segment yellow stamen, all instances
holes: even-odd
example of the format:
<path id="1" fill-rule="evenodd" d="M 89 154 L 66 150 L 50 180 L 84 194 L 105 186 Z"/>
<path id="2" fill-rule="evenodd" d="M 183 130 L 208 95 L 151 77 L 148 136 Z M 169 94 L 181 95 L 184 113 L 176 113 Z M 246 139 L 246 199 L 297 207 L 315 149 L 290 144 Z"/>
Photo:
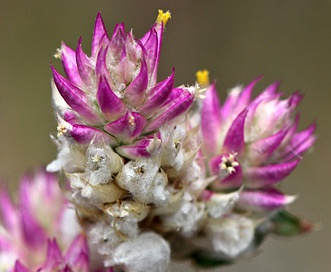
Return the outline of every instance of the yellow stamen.
<path id="1" fill-rule="evenodd" d="M 200 70 L 196 72 L 196 76 L 197 82 L 200 84 L 198 85 L 204 86 L 208 86 L 210 81 L 209 80 L 209 71 L 205 69 L 204 70 Z"/>
<path id="2" fill-rule="evenodd" d="M 62 52 L 61 49 L 57 48 L 55 53 L 54 53 L 53 57 L 57 59 L 61 59 Z"/>
<path id="3" fill-rule="evenodd" d="M 130 126 L 135 126 L 136 125 L 134 116 L 130 115 L 132 116 L 129 116 L 129 121 L 128 119 Z"/>
<path id="4" fill-rule="evenodd" d="M 237 153 L 232 153 L 228 155 L 230 156 L 226 156 L 222 157 L 222 162 L 220 163 L 220 167 L 222 170 L 226 170 L 229 174 L 231 174 L 236 171 L 235 167 L 239 166 L 239 164 L 236 160 L 235 162 L 235 155 L 236 157 Z"/>
<path id="5" fill-rule="evenodd" d="M 57 135 L 58 137 L 66 133 L 67 133 L 67 126 L 66 128 L 65 124 L 60 124 L 62 123 L 58 124 L 57 129 L 57 133 L 58 131 Z"/>
<path id="6" fill-rule="evenodd" d="M 164 27 L 166 25 L 167 21 L 171 18 L 171 14 L 170 11 L 166 11 L 164 14 L 163 10 L 159 9 L 158 11 L 158 15 L 156 21 L 156 23 L 163 23 Z"/>
<path id="7" fill-rule="evenodd" d="M 195 87 L 195 97 L 199 99 L 204 99 L 206 97 L 205 92 L 206 92 L 206 88 L 201 88 L 201 85 L 200 87 L 199 83 L 196 82 Z"/>
<path id="8" fill-rule="evenodd" d="M 92 162 L 95 163 L 96 163 L 100 162 L 101 158 L 99 155 L 93 155 L 92 158 Z"/>

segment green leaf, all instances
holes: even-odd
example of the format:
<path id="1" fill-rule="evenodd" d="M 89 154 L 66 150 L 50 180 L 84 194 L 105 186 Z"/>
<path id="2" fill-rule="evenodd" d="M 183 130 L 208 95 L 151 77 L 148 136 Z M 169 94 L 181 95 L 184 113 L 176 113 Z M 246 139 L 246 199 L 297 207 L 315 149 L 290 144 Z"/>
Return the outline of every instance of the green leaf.
<path id="1" fill-rule="evenodd" d="M 202 251 L 197 251 L 193 253 L 192 252 L 191 257 L 195 262 L 198 266 L 205 268 L 213 268 L 219 266 L 228 265 L 233 263 L 233 260 L 231 260 L 217 256 L 213 255 L 213 253 Z"/>
<path id="2" fill-rule="evenodd" d="M 313 229 L 313 224 L 302 219 L 292 214 L 285 210 L 281 210 L 271 218 L 271 220 L 273 224 L 272 233 L 273 233 L 280 236 L 293 236 L 309 232 Z"/>

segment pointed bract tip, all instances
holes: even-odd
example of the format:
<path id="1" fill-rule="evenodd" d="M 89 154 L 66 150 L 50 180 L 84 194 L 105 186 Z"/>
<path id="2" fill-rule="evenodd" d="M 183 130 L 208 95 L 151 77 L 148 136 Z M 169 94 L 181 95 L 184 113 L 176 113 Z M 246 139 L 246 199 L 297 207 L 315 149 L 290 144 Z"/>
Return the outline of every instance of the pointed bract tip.
<path id="1" fill-rule="evenodd" d="M 293 203 L 298 197 L 298 195 L 286 195 L 284 199 L 286 200 L 284 201 L 285 205 L 287 205 Z"/>
<path id="2" fill-rule="evenodd" d="M 82 41 L 83 37 L 81 36 L 80 36 L 77 43 L 77 47 L 81 47 L 82 43 Z"/>
<path id="3" fill-rule="evenodd" d="M 240 153 L 244 149 L 245 145 L 244 140 L 244 128 L 246 117 L 248 112 L 248 108 L 246 108 L 240 113 L 239 113 L 235 120 L 232 123 L 226 135 L 223 146 L 223 152 L 225 153 L 236 152 Z"/>
<path id="4" fill-rule="evenodd" d="M 105 31 L 105 27 L 101 13 L 102 12 L 98 12 L 95 20 L 95 28 L 103 28 Z"/>
<path id="5" fill-rule="evenodd" d="M 263 75 L 260 75 L 256 77 L 253 81 L 257 82 L 258 81 L 262 80 L 263 79 Z"/>

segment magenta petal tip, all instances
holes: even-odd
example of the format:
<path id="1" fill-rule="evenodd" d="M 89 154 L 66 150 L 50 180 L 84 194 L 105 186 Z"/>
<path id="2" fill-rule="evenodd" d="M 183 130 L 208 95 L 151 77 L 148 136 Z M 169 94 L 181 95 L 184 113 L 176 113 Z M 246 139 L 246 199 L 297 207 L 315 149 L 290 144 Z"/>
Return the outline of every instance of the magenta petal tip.
<path id="1" fill-rule="evenodd" d="M 108 124 L 104 127 L 106 131 L 113 135 L 117 137 L 123 137 L 124 139 L 133 138 L 139 136 L 144 128 L 146 124 L 146 119 L 140 114 L 136 112 L 127 112 L 124 116 L 120 118 L 115 121 Z"/>
<path id="2" fill-rule="evenodd" d="M 166 79 L 160 82 L 154 87 L 150 90 L 148 94 L 147 93 L 146 101 L 142 107 L 141 106 L 140 111 L 143 115 L 148 116 L 152 113 L 158 108 L 164 104 L 170 95 L 173 87 L 174 81 L 174 70 L 173 68 L 172 74 Z"/>
<path id="3" fill-rule="evenodd" d="M 105 36 L 108 39 L 107 31 L 104 24 L 103 20 L 100 13 L 98 13 L 95 22 L 94 31 L 92 39 L 92 58 L 96 59 L 98 51 L 99 51 L 102 44 L 103 43 L 101 43 Z"/>
<path id="4" fill-rule="evenodd" d="M 187 111 L 191 106 L 194 100 L 194 94 L 185 89 L 177 88 L 174 89 L 166 102 L 155 116 L 153 120 L 145 127 L 145 132 L 152 131 L 166 124 Z"/>
<path id="5" fill-rule="evenodd" d="M 73 109 L 86 119 L 91 122 L 98 122 L 99 120 L 93 112 L 87 102 L 87 98 L 84 92 L 62 76 L 61 76 L 53 66 L 51 67 L 53 74 L 54 82 L 59 92 L 67 104 Z"/>
<path id="6" fill-rule="evenodd" d="M 277 190 L 272 188 L 260 190 L 254 191 L 245 191 L 241 193 L 238 203 L 237 202 L 238 207 L 246 210 L 250 210 L 260 212 L 269 212 L 278 209 L 282 208 L 287 205 L 293 202 L 296 198 L 296 196 L 287 196 Z"/>
<path id="7" fill-rule="evenodd" d="M 249 179 L 246 185 L 251 188 L 266 187 L 274 184 L 278 182 L 288 176 L 296 167 L 301 160 L 297 160 L 295 161 L 287 162 L 283 163 L 267 165 L 266 166 L 254 167 L 247 169 L 246 174 Z"/>
<path id="8" fill-rule="evenodd" d="M 157 154 L 159 151 L 161 147 L 161 140 L 155 135 L 151 135 L 153 136 L 148 136 L 142 139 L 135 142 L 134 144 L 130 145 L 123 145 L 116 148 L 116 152 L 117 152 L 122 156 L 130 159 L 135 160 L 139 158 L 146 158 Z"/>
<path id="9" fill-rule="evenodd" d="M 124 114 L 125 108 L 125 106 L 121 99 L 118 98 L 112 90 L 105 76 L 101 76 L 99 80 L 97 95 L 98 105 L 99 103 L 100 108 L 105 116 L 107 120 L 112 120 Z"/>
<path id="10" fill-rule="evenodd" d="M 246 108 L 236 117 L 228 131 L 224 141 L 223 148 L 223 153 L 228 153 L 235 152 L 239 153 L 244 150 L 244 128 L 246 116 L 248 112 L 248 109 Z"/>

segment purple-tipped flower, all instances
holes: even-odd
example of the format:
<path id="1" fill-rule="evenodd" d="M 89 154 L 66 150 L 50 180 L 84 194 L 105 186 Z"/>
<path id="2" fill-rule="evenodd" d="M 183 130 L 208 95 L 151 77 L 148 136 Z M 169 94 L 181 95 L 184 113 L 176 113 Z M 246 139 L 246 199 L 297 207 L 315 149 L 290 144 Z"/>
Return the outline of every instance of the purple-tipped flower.
<path id="1" fill-rule="evenodd" d="M 81 231 L 77 221 L 74 209 L 70 208 L 62 193 L 55 176 L 42 170 L 38 172 L 35 176 L 26 175 L 21 181 L 19 194 L 19 201 L 18 205 L 13 204 L 7 191 L 2 189 L 0 193 L 1 215 L 0 252 L 0 267 L 2 271 L 12 271 L 16 272 L 25 271 L 60 271 L 88 271 L 89 263 L 89 259 L 87 245 L 85 236 L 79 234 Z M 62 253 L 62 249 L 66 249 L 65 253 Z"/>
<path id="2" fill-rule="evenodd" d="M 41 267 L 40 271 L 54 271 L 73 272 L 78 271 L 85 272 L 89 271 L 89 255 L 87 243 L 85 235 L 78 235 L 63 254 L 56 240 L 48 240 L 47 244 L 46 257 L 42 267 Z"/>
<path id="3" fill-rule="evenodd" d="M 132 32 L 126 32 L 123 24 L 117 24 L 112 35 L 108 34 L 100 14 L 97 15 L 92 40 L 92 51 L 90 57 L 84 53 L 81 46 L 83 39 L 79 39 L 76 50 L 72 49 L 63 43 L 57 55 L 61 60 L 66 76 L 62 76 L 52 65 L 53 81 L 53 100 L 57 113 L 62 121 L 59 124 L 59 133 L 70 136 L 79 143 L 86 143 L 92 141 L 94 137 L 100 138 L 114 147 L 125 144 L 131 145 L 134 141 L 142 137 L 147 136 L 186 112 L 193 103 L 195 88 L 180 87 L 174 89 L 174 69 L 169 77 L 162 81 L 157 83 L 157 70 L 159 61 L 163 32 L 165 24 L 170 17 L 170 13 L 159 11 L 159 16 L 156 23 L 152 27 L 141 39 L 135 39 Z M 145 149 L 138 155 L 145 157 L 150 155 Z M 135 151 L 127 156 L 132 157 Z"/>
<path id="4" fill-rule="evenodd" d="M 297 107 L 303 96 L 298 92 L 293 93 L 288 99 L 280 100 L 281 93 L 277 92 L 279 86 L 278 82 L 272 84 L 253 100 L 251 94 L 254 87 L 261 78 L 259 77 L 245 87 L 237 87 L 232 89 L 222 107 L 219 102 L 215 84 L 210 85 L 206 92 L 206 97 L 203 103 L 201 118 L 201 129 L 204 142 L 203 149 L 204 154 L 209 158 L 209 169 L 211 174 L 217 176 L 217 180 L 211 185 L 215 190 L 232 189 L 244 186 L 245 190 L 241 194 L 238 204 L 239 207 L 260 210 L 270 211 L 281 207 L 293 201 L 294 197 L 286 196 L 273 187 L 290 174 L 296 167 L 301 159 L 301 155 L 311 147 L 315 140 L 314 132 L 316 127 L 315 122 L 306 129 L 299 132 L 297 130 L 299 115 L 295 113 Z"/>

